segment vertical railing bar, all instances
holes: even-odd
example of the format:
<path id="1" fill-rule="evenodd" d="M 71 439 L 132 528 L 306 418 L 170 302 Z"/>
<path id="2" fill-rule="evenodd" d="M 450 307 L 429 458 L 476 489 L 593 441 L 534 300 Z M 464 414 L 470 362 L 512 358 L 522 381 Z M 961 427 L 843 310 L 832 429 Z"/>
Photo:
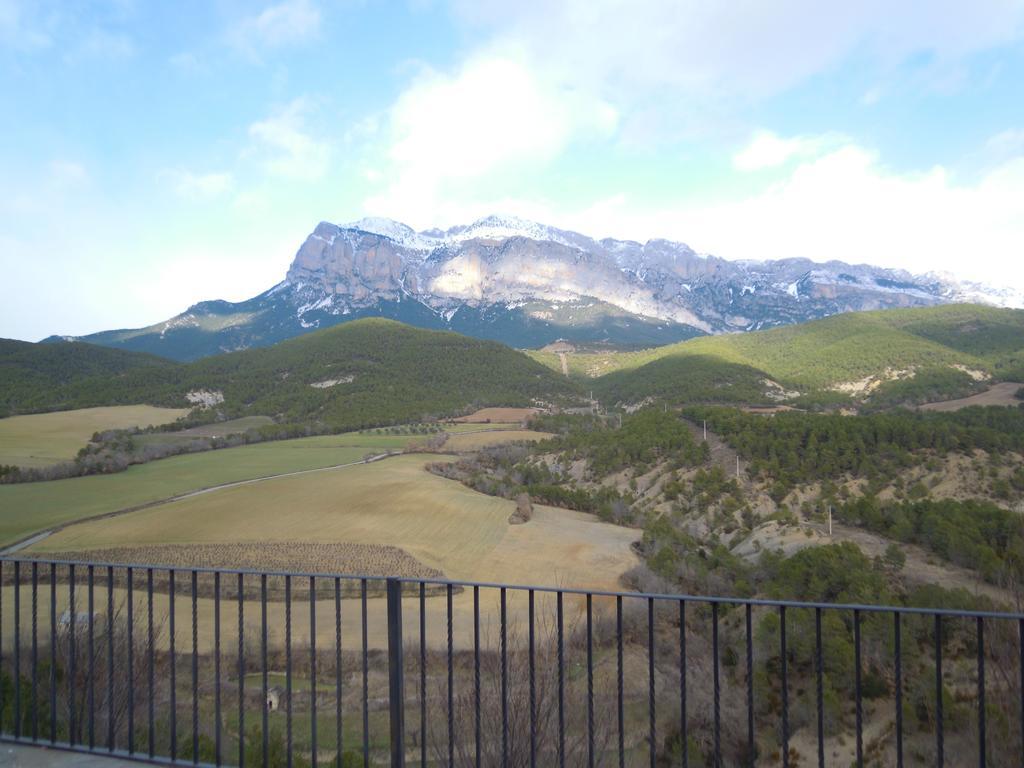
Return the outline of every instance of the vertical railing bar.
<path id="1" fill-rule="evenodd" d="M 245 744 L 245 698 L 244 694 L 245 684 L 244 635 L 244 573 L 238 573 L 237 578 L 237 635 L 238 652 L 237 656 L 238 700 L 238 762 L 239 768 L 244 768 Z M 265 709 L 265 700 L 264 698 L 261 709 Z"/>
<path id="2" fill-rule="evenodd" d="M 21 739 L 21 636 L 21 626 L 20 615 L 21 611 L 20 582 L 21 561 L 17 560 L 14 563 L 14 633 L 13 642 L 14 652 L 13 656 L 14 694 L 14 735 L 16 739 Z"/>
<path id="3" fill-rule="evenodd" d="M 115 729 L 114 706 L 114 636 L 113 627 L 114 605 L 113 589 L 114 581 L 114 566 L 107 566 L 107 620 L 106 624 L 107 656 L 107 745 L 109 753 L 114 751 L 116 738 Z"/>
<path id="4" fill-rule="evenodd" d="M 683 768 L 688 768 L 688 719 L 687 715 L 688 707 L 687 697 L 688 693 L 687 676 L 686 600 L 678 600 L 679 624 L 679 658 L 680 680 L 680 721 L 681 761 Z"/>
<path id="5" fill-rule="evenodd" d="M 192 692 L 192 758 L 193 764 L 198 764 L 199 760 L 199 702 L 198 679 L 198 605 L 197 601 L 198 591 L 198 574 L 196 570 L 191 571 L 191 611 L 192 633 L 192 656 L 191 660 Z"/>
<path id="6" fill-rule="evenodd" d="M 293 768 L 293 718 L 292 695 L 292 638 L 291 615 L 291 575 L 285 575 L 285 614 L 286 694 L 286 760 L 287 768 Z"/>
<path id="7" fill-rule="evenodd" d="M 3 591 L 2 587 L 3 583 L 3 560 L 0 560 L 0 663 L 3 659 Z M 0 686 L 0 715 L 5 711 L 6 703 L 3 686 Z"/>
<path id="8" fill-rule="evenodd" d="M 781 668 L 782 734 L 782 763 L 785 768 L 789 767 L 789 723 L 788 700 L 788 657 L 786 631 L 786 607 L 781 605 L 779 609 L 780 621 L 780 646 Z"/>
<path id="9" fill-rule="evenodd" d="M 447 725 L 448 747 L 448 760 L 449 768 L 454 768 L 454 689 L 453 656 L 453 588 L 451 584 L 446 584 L 447 648 Z"/>
<path id="10" fill-rule="evenodd" d="M 148 730 L 148 753 L 151 758 L 155 755 L 155 742 L 156 738 L 155 729 L 155 658 L 154 635 L 154 598 L 153 594 L 154 580 L 153 568 L 147 568 L 147 630 L 148 704 L 147 708 Z M 110 581 L 111 587 L 113 580 L 111 571 Z M 111 606 L 112 604 L 112 589 L 111 591 Z M 113 749 L 113 738 L 111 742 Z"/>
<path id="11" fill-rule="evenodd" d="M 986 721 L 986 715 L 985 708 L 986 704 L 985 665 L 985 652 L 984 619 L 980 616 L 976 617 L 977 636 L 977 643 L 978 713 L 979 768 L 984 768 L 987 764 Z"/>
<path id="12" fill-rule="evenodd" d="M 312 768 L 317 768 L 318 764 L 317 731 L 317 693 L 316 689 L 317 667 L 316 644 L 316 580 L 314 576 L 309 577 L 309 611 L 310 673 L 311 745 L 311 762 Z"/>
<path id="13" fill-rule="evenodd" d="M 474 763 L 477 768 L 481 767 L 481 713 L 480 708 L 481 704 L 480 655 L 480 616 L 479 587 L 474 585 L 473 590 L 474 657 L 474 708 L 475 712 L 474 721 Z"/>
<path id="14" fill-rule="evenodd" d="M 76 659 L 77 613 L 75 597 L 75 567 L 72 563 L 68 566 L 69 588 L 69 650 L 68 697 L 69 719 L 69 744 L 73 746 L 77 743 L 75 708 L 76 676 Z"/>
<path id="15" fill-rule="evenodd" d="M 754 766 L 756 759 L 755 728 L 754 713 L 754 695 L 753 684 L 754 680 L 753 667 L 752 607 L 748 601 L 745 605 L 746 666 L 747 741 L 748 751 L 748 766 Z"/>
<path id="16" fill-rule="evenodd" d="M 419 629 L 420 651 L 420 683 L 419 687 L 420 703 L 420 736 L 421 768 L 427 768 L 427 743 L 426 672 L 427 657 L 426 646 L 426 614 L 425 605 L 426 583 L 421 581 L 419 585 Z"/>
<path id="17" fill-rule="evenodd" d="M 1024 618 L 1018 620 L 1019 670 L 1019 709 L 1020 721 L 1019 725 L 1020 729 L 1020 754 L 1024 756 Z"/>
<path id="18" fill-rule="evenodd" d="M 405 768 L 405 740 L 404 649 L 402 583 L 398 578 L 386 578 L 387 620 L 388 688 L 391 768 Z"/>
<path id="19" fill-rule="evenodd" d="M 648 649 L 648 735 L 650 768 L 656 768 L 657 754 L 655 670 L 654 607 L 654 598 L 647 598 L 648 617 Z"/>
<path id="20" fill-rule="evenodd" d="M 56 670 L 57 664 L 57 613 L 56 604 L 57 582 L 57 566 L 51 563 L 50 568 L 50 676 L 50 742 L 55 744 L 57 736 L 56 724 L 57 700 L 56 696 L 57 692 Z"/>
<path id="21" fill-rule="evenodd" d="M 815 611 L 815 673 L 816 677 L 817 741 L 818 764 L 820 768 L 824 768 L 825 764 L 824 739 L 824 715 L 823 682 L 824 671 L 823 665 L 822 630 L 822 610 L 819 606 Z"/>
<path id="22" fill-rule="evenodd" d="M 535 659 L 535 593 L 531 588 L 528 592 L 528 655 L 529 677 L 529 718 L 530 740 L 530 768 L 535 768 L 536 764 L 537 741 L 536 734 L 536 682 Z M 1022 661 L 1024 661 L 1024 622 L 1022 622 L 1021 632 L 1022 642 Z M 1022 678 L 1024 678 L 1024 666 L 1022 666 Z"/>
<path id="23" fill-rule="evenodd" d="M 586 596 L 586 621 L 587 643 L 587 736 L 588 742 L 587 746 L 588 764 L 589 768 L 593 768 L 595 761 L 594 710 L 593 659 L 593 629 L 592 596 L 589 592 Z"/>
<path id="24" fill-rule="evenodd" d="M 854 610 L 854 639 L 855 661 L 855 715 L 856 759 L 858 767 L 863 765 L 863 717 L 862 694 L 862 663 L 861 640 L 861 618 L 860 611 Z"/>
<path id="25" fill-rule="evenodd" d="M 369 726 L 368 703 L 368 628 L 367 605 L 367 582 L 365 578 L 361 580 L 360 596 L 361 608 L 362 648 L 362 702 L 363 736 L 362 740 L 364 763 L 364 768 L 369 768 Z"/>
<path id="26" fill-rule="evenodd" d="M 169 733 L 170 737 L 170 756 L 172 761 L 177 759 L 177 705 L 176 678 L 176 645 L 175 602 L 176 593 L 175 582 L 175 569 L 168 569 L 168 576 L 169 591 L 168 596 L 169 616 L 169 649 L 170 713 Z"/>
<path id="27" fill-rule="evenodd" d="M 502 755 L 501 762 L 502 768 L 506 767 L 508 763 L 509 747 L 508 692 L 507 628 L 507 610 L 506 587 L 501 587 L 500 592 L 500 661 L 501 695 L 502 739 Z"/>
<path id="28" fill-rule="evenodd" d="M 342 640 L 341 628 L 342 624 L 342 614 L 340 578 L 334 578 L 335 624 L 335 718 L 337 762 L 341 764 L 344 751 L 343 732 L 342 693 L 343 695 Z"/>
<path id="29" fill-rule="evenodd" d="M 623 651 L 623 608 L 622 595 L 617 595 L 616 600 L 616 634 L 617 656 L 617 719 L 618 753 L 619 767 L 624 768 L 625 763 L 624 732 L 624 674 Z"/>
<path id="30" fill-rule="evenodd" d="M 718 603 L 712 603 L 712 641 L 713 657 L 712 661 L 713 679 L 714 745 L 714 766 L 721 766 L 721 698 L 719 628 L 719 607 Z"/>
<path id="31" fill-rule="evenodd" d="M 559 768 L 564 768 L 565 762 L 565 694 L 564 683 L 565 675 L 564 652 L 564 616 L 563 593 L 559 590 L 556 594 L 557 661 L 558 683 L 558 756 Z"/>
<path id="32" fill-rule="evenodd" d="M 219 767 L 222 763 L 222 723 L 221 700 L 221 615 L 220 606 L 221 588 L 220 583 L 221 575 L 220 571 L 215 571 L 214 576 L 214 667 L 215 689 L 214 693 L 215 747 L 215 765 Z"/>
<path id="33" fill-rule="evenodd" d="M 942 619 L 941 614 L 936 614 L 934 619 L 935 665 L 936 707 L 936 765 L 940 768 L 944 765 L 943 703 L 942 653 Z"/>
<path id="34" fill-rule="evenodd" d="M 96 677 L 95 662 L 96 658 L 95 649 L 95 617 L 96 613 L 93 587 L 95 580 L 94 566 L 88 565 L 87 593 L 88 599 L 87 605 L 89 610 L 88 629 L 89 679 L 86 684 L 88 690 L 89 712 L 89 749 L 93 751 L 96 747 Z M 72 622 L 75 623 L 75 616 L 72 616 Z"/>
<path id="35" fill-rule="evenodd" d="M 260 617 L 261 637 L 260 642 L 261 664 L 261 724 L 262 764 L 263 768 L 268 768 L 269 762 L 269 709 L 267 705 L 269 690 L 268 665 L 268 631 L 267 608 L 267 576 L 264 572 L 260 577 Z"/>
<path id="36" fill-rule="evenodd" d="M 894 617 L 895 693 L 896 711 L 896 750 L 897 768 L 903 768 L 903 711 L 902 649 L 901 614 L 895 610 Z"/>
<path id="37" fill-rule="evenodd" d="M 127 726 L 128 750 L 129 754 L 134 754 L 135 750 L 134 725 L 135 694 L 134 655 L 134 570 L 131 566 L 126 569 L 127 581 L 127 691 Z"/>
<path id="38" fill-rule="evenodd" d="M 32 736 L 32 741 L 38 741 L 39 729 L 38 697 L 37 693 L 38 685 L 38 562 L 32 561 L 31 611 L 32 617 L 32 648 L 31 657 L 32 669 L 31 684 Z M 91 733 L 90 735 L 90 750 L 94 745 Z M 92 674 L 90 674 L 90 686 L 92 679 Z M 90 579 L 92 570 L 90 565 Z M 90 700 L 90 714 L 92 705 Z M 92 658 L 90 652 L 90 663 Z"/>

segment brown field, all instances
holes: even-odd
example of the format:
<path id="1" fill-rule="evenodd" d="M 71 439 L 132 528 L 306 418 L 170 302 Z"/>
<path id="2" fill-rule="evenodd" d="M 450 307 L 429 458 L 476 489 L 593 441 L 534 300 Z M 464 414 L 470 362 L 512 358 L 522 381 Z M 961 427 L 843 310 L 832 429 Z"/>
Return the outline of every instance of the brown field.
<path id="1" fill-rule="evenodd" d="M 537 505 L 529 524 L 509 525 L 514 502 L 477 493 L 456 482 L 428 473 L 423 466 L 446 456 L 411 455 L 317 474 L 288 477 L 226 489 L 120 516 L 72 525 L 35 544 L 28 552 L 40 556 L 92 553 L 98 550 L 178 545 L 185 550 L 195 545 L 252 548 L 257 556 L 268 542 L 316 542 L 320 545 L 387 545 L 404 551 L 418 562 L 458 580 L 605 589 L 619 589 L 621 575 L 639 562 L 632 548 L 641 532 L 604 523 L 592 515 Z M 461 643 L 471 636 L 472 594 L 469 590 L 453 596 L 454 630 Z M 425 603 L 432 644 L 442 644 L 446 608 L 444 598 L 432 596 Z M 369 641 L 378 648 L 385 640 L 383 600 L 368 601 Z M 201 641 L 206 648 L 212 641 L 213 600 L 201 596 L 198 602 Z M 525 593 L 509 592 L 510 621 L 523 625 L 527 607 Z M 496 590 L 484 589 L 481 595 L 481 609 L 486 622 L 493 622 L 499 600 Z M 406 600 L 407 628 L 412 638 L 419 624 L 416 601 Z M 346 642 L 359 642 L 359 621 L 348 620 L 344 627 Z M 554 599 L 542 593 L 537 598 L 538 616 L 551 614 Z M 583 602 L 570 596 L 566 601 L 567 620 L 578 617 Z M 346 569 L 345 560 L 326 557 L 321 566 L 336 573 Z M 277 627 L 283 619 L 283 605 L 268 605 L 270 620 Z M 174 602 L 183 617 L 190 614 L 189 598 L 180 594 Z M 317 637 L 330 642 L 334 630 L 327 624 L 318 624 Z M 333 600 L 318 600 L 317 611 L 328 617 L 333 611 Z M 256 620 L 259 604 L 247 606 L 246 614 Z M 58 604 L 66 604 L 66 589 L 58 587 Z M 3 587 L 5 605 L 12 598 L 10 585 Z M 297 617 L 296 636 L 301 636 L 303 618 Z M 358 603 L 346 609 L 355 619 Z M 181 626 L 183 643 L 189 627 Z"/>
<path id="2" fill-rule="evenodd" d="M 1023 402 L 1015 397 L 1017 391 L 1024 387 L 1024 384 L 1016 382 L 1001 382 L 993 385 L 983 392 L 965 398 L 929 403 L 919 406 L 920 410 L 944 412 L 956 411 L 971 406 L 1015 406 Z"/>
<path id="3" fill-rule="evenodd" d="M 510 408 L 490 407 L 481 409 L 471 414 L 453 420 L 463 423 L 521 423 L 540 412 L 537 408 Z"/>
<path id="4" fill-rule="evenodd" d="M 171 566 L 184 569 L 203 568 L 254 569 L 269 571 L 292 571 L 327 574 L 342 572 L 380 578 L 390 576 L 409 578 L 444 578 L 444 572 L 425 565 L 400 548 L 388 545 L 306 542 L 274 542 L 276 543 L 160 545 L 130 546 L 91 550 L 47 553 L 45 558 L 59 560 L 85 559 L 94 562 L 133 565 Z"/>

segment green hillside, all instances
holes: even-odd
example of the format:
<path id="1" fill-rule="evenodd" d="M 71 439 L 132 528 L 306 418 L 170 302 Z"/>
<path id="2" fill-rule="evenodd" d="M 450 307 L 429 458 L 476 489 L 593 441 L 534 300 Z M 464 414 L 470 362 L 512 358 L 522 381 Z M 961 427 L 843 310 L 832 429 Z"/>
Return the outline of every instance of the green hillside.
<path id="1" fill-rule="evenodd" d="M 874 377 L 885 380 L 887 371 L 901 380 L 881 384 L 875 396 L 890 403 L 921 401 L 939 396 L 958 397 L 980 386 L 970 374 L 953 367 L 960 366 L 998 380 L 1014 380 L 1024 373 L 1024 311 L 968 305 L 950 305 L 937 307 L 844 314 L 802 324 L 752 333 L 703 337 L 640 352 L 568 355 L 570 376 L 580 380 L 602 399 L 629 402 L 653 395 L 680 402 L 773 402 L 781 397 L 779 389 L 763 383 L 765 379 L 804 396 L 804 401 L 835 402 L 851 396 L 832 389 Z M 560 362 L 555 355 L 536 353 L 534 358 L 560 371 Z M 853 393 L 854 397 L 869 397 L 866 393 Z"/>
<path id="2" fill-rule="evenodd" d="M 388 320 L 366 319 L 315 332 L 268 347 L 220 355 L 189 363 L 176 363 L 80 344 L 72 346 L 157 361 L 151 365 L 40 386 L 32 402 L 32 410 L 132 402 L 172 406 L 187 406 L 186 393 L 204 391 L 225 398 L 219 408 L 226 416 L 268 415 L 285 422 L 318 422 L 333 428 L 352 428 L 444 415 L 481 405 L 529 405 L 534 398 L 557 399 L 576 394 L 576 385 L 523 355 L 498 343 L 469 338 L 452 333 L 420 330 Z M 25 345 L 47 360 L 59 355 L 61 345 Z M 8 399 L 6 379 L 0 386 L 0 398 Z"/>
<path id="3" fill-rule="evenodd" d="M 131 391 L 112 386 L 113 382 L 122 381 L 143 370 L 158 372 L 175 367 L 174 363 L 152 355 L 111 349 L 80 342 L 64 342 L 45 344 L 34 344 L 17 340 L 0 339 L 0 417 L 20 413 L 103 405 L 118 405 L 138 402 Z"/>

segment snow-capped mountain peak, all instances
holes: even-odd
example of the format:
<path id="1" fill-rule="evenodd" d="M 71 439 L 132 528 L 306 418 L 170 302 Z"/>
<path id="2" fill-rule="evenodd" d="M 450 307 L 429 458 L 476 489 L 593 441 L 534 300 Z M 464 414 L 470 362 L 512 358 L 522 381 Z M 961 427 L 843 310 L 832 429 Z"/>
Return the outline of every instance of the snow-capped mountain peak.
<path id="1" fill-rule="evenodd" d="M 387 218 L 365 218 L 341 226 L 321 221 L 298 250 L 284 281 L 245 303 L 207 302 L 144 332 L 152 337 L 146 350 L 158 353 L 171 337 L 194 334 L 202 316 L 217 316 L 222 332 L 208 343 L 220 351 L 267 343 L 358 317 L 386 316 L 426 327 L 450 329 L 519 346 L 541 346 L 557 339 L 651 346 L 703 333 L 738 332 L 806 321 L 843 312 L 966 302 L 1022 307 L 1024 298 L 1020 290 L 996 289 L 938 274 L 920 275 L 862 264 L 818 263 L 798 257 L 773 261 L 732 261 L 696 252 L 683 243 L 653 238 L 644 243 L 606 238 L 598 242 L 585 235 L 510 216 L 491 215 L 463 226 L 417 232 L 405 224 Z"/>

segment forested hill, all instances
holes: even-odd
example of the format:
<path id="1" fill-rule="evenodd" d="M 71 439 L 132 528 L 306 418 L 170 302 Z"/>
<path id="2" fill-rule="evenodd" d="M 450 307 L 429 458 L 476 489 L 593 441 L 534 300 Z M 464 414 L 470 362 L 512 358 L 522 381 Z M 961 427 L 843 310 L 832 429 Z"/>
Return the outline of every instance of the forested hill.
<path id="1" fill-rule="evenodd" d="M 959 397 L 985 387 L 990 381 L 1020 381 L 1024 373 L 1024 311 L 967 304 L 843 314 L 798 325 L 750 333 L 703 337 L 663 347 L 632 353 L 569 354 L 570 373 L 607 403 L 638 402 L 650 396 L 680 403 L 764 403 L 791 402 L 796 405 L 864 403 L 880 407 Z M 560 361 L 553 355 L 534 353 L 534 358 L 560 370 Z"/>
<path id="2" fill-rule="evenodd" d="M 16 340 L 0 339 L 0 417 L 15 413 L 76 407 L 79 400 L 97 397 L 102 402 L 92 404 L 120 404 L 137 402 L 131 392 L 123 391 L 115 384 L 141 370 L 163 371 L 176 367 L 175 363 L 152 355 L 107 348 L 79 342 L 63 342 L 48 344 L 35 344 Z"/>
<path id="3" fill-rule="evenodd" d="M 449 333 L 421 330 L 390 321 L 376 319 L 356 321 L 303 336 L 270 347 L 219 355 L 188 364 L 166 363 L 147 356 L 138 356 L 158 363 L 39 387 L 33 398 L 16 402 L 18 412 L 126 403 L 186 406 L 189 392 L 219 402 L 216 406 L 228 416 L 263 414 L 288 422 L 316 421 L 334 428 L 352 428 L 449 414 L 480 405 L 529 405 L 534 399 L 560 400 L 577 396 L 576 385 L 520 353 L 499 344 Z M 47 356 L 63 345 L 26 345 Z M 6 377 L 0 385 L 0 402 L 11 398 Z M 101 352 L 113 351 L 77 344 Z"/>

